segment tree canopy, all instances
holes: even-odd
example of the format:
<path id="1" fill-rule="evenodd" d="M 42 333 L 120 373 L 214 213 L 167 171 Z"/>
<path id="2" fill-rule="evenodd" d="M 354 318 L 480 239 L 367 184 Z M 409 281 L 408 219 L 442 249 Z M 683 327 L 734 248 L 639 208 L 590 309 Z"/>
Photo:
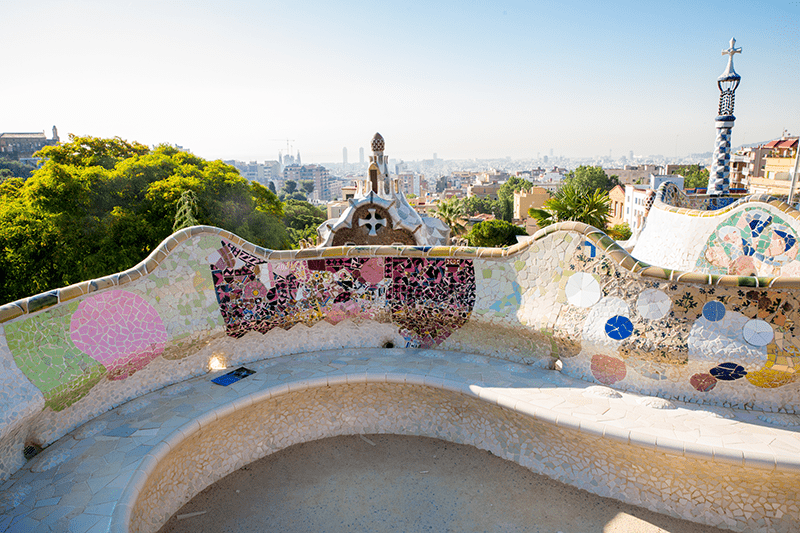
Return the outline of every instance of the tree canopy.
<path id="1" fill-rule="evenodd" d="M 284 207 L 284 216 L 283 221 L 287 229 L 290 239 L 291 245 L 295 247 L 299 246 L 301 240 L 316 242 L 317 235 L 316 230 L 327 218 L 327 214 L 323 209 L 316 207 L 308 202 L 294 199 L 288 199 Z"/>
<path id="2" fill-rule="evenodd" d="M 294 200 L 305 202 L 307 199 L 307 193 L 305 193 L 296 180 L 286 180 L 277 196 L 283 201 Z M 312 188 L 313 191 L 313 182 L 311 182 Z M 307 185 L 304 187 L 307 189 Z"/>
<path id="3" fill-rule="evenodd" d="M 588 166 L 582 165 L 567 175 L 565 181 L 566 184 L 571 184 L 579 190 L 585 190 L 591 193 L 597 189 L 608 192 L 620 183 L 617 175 L 613 175 L 609 177 L 603 169 L 599 166 Z"/>
<path id="4" fill-rule="evenodd" d="M 276 249 L 289 247 L 288 233 L 281 222 L 283 215 L 282 204 L 273 193 L 261 185 L 241 177 L 236 169 L 219 161 L 208 161 L 166 145 L 151 148 L 117 138 L 105 139 L 71 136 L 68 143 L 43 148 L 37 155 L 46 158 L 46 163 L 28 179 L 12 178 L 0 183 L 0 299 L 2 303 L 85 280 L 100 277 L 130 268 L 145 258 L 160 242 L 171 234 L 180 206 L 185 219 L 224 228 L 260 246 Z M 191 199 L 187 199 L 186 191 L 192 191 Z"/>
<path id="5" fill-rule="evenodd" d="M 523 228 L 502 220 L 489 220 L 480 222 L 474 225 L 471 230 L 467 233 L 466 238 L 470 246 L 489 247 L 498 247 L 509 246 L 517 244 L 516 235 L 527 235 L 527 231 Z"/>
<path id="6" fill-rule="evenodd" d="M 27 179 L 35 169 L 35 167 L 18 161 L 0 157 L 0 182 L 13 177 Z"/>
<path id="7" fill-rule="evenodd" d="M 698 164 L 681 167 L 673 171 L 673 174 L 679 174 L 685 177 L 684 188 L 705 188 L 708 186 L 709 176 L 709 171 L 705 168 Z"/>

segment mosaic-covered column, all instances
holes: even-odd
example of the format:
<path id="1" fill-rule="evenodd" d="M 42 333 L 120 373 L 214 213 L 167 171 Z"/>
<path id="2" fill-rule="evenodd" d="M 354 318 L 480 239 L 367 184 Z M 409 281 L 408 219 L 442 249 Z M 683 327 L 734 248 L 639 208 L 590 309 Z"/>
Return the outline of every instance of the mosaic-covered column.
<path id="1" fill-rule="evenodd" d="M 735 71 L 733 65 L 733 55 L 741 52 L 741 48 L 735 48 L 735 39 L 731 38 L 729 50 L 723 50 L 721 54 L 729 56 L 726 70 L 718 79 L 718 84 L 720 95 L 718 115 L 715 120 L 716 126 L 716 135 L 714 151 L 708 186 L 708 194 L 715 195 L 729 194 L 730 183 L 729 179 L 730 167 L 731 132 L 735 119 L 733 114 L 734 108 L 735 91 L 739 84 L 741 78 Z"/>

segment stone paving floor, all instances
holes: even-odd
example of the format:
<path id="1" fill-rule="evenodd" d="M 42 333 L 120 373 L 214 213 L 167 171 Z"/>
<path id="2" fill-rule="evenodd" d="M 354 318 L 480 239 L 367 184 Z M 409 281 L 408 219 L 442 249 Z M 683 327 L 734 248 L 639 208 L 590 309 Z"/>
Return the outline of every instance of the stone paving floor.
<path id="1" fill-rule="evenodd" d="M 378 380 L 439 386 L 468 384 L 471 393 L 494 402 L 501 393 L 500 405 L 527 410 L 542 419 L 574 430 L 603 431 L 612 438 L 679 453 L 735 463 L 773 464 L 800 468 L 800 439 L 794 430 L 768 424 L 761 413 L 673 402 L 675 408 L 665 409 L 663 401 L 629 393 L 620 393 L 555 372 L 477 355 L 433 350 L 385 349 L 344 349 L 287 356 L 248 364 L 257 373 L 226 388 L 212 384 L 209 380 L 225 372 L 219 371 L 167 387 L 128 402 L 92 420 L 47 448 L 0 486 L 0 532 L 53 532 L 98 533 L 108 531 L 113 515 L 134 474 L 153 449 L 181 427 L 209 411 L 267 389 L 285 391 L 297 386 Z M 782 414 L 783 425 L 800 425 L 800 418 Z"/>
<path id="2" fill-rule="evenodd" d="M 635 533 L 720 533 L 724 530 L 670 517 L 597 495 L 558 482 L 472 446 L 457 444 L 432 438 L 390 435 L 339 436 L 292 446 L 255 462 L 214 483 L 176 512 L 159 533 L 292 532 L 335 533 L 401 531 L 408 533 L 424 532 Z"/>

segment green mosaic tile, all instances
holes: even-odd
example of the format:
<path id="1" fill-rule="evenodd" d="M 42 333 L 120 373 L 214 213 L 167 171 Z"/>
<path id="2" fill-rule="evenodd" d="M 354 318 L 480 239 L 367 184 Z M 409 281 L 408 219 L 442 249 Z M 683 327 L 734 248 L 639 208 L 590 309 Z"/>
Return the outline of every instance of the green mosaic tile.
<path id="1" fill-rule="evenodd" d="M 79 304 L 75 302 L 6 326 L 8 346 L 17 365 L 30 381 L 44 394 L 45 406 L 57 411 L 65 409 L 87 394 L 90 389 L 106 374 L 106 369 L 86 354 L 77 349 L 70 338 L 69 332 L 71 316 Z"/>

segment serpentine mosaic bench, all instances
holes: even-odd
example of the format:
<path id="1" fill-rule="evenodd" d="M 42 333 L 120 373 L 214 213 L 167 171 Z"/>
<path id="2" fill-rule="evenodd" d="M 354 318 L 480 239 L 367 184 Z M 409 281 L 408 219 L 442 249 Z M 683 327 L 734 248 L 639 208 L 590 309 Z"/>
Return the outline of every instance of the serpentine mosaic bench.
<path id="1" fill-rule="evenodd" d="M 797 487 L 800 480 L 800 445 L 793 430 L 772 425 L 774 416 L 784 424 L 800 424 L 800 416 L 768 415 L 728 408 L 711 408 L 617 391 L 539 368 L 479 355 L 438 350 L 374 348 L 324 351 L 270 359 L 248 364 L 256 373 L 226 388 L 210 382 L 225 370 L 192 379 L 143 396 L 102 415 L 75 430 L 38 455 L 2 486 L 0 531 L 153 532 L 194 495 L 213 482 L 255 460 L 293 444 L 336 435 L 384 433 L 427 436 L 473 445 L 569 484 L 675 516 L 741 531 L 796 531 L 798 515 Z"/>
<path id="2" fill-rule="evenodd" d="M 530 240 L 507 249 L 384 246 L 272 251 L 259 248 L 221 229 L 199 226 L 172 235 L 144 262 L 128 271 L 0 306 L 0 479 L 7 479 L 26 464 L 25 454 L 55 443 L 41 457 L 71 439 L 65 435 L 114 408 L 166 386 L 205 376 L 210 369 L 324 350 L 351 350 L 389 345 L 429 351 L 476 354 L 504 364 L 519 363 L 522 368 L 552 369 L 557 360 L 563 374 L 625 393 L 661 398 L 650 401 L 688 402 L 711 409 L 734 407 L 741 434 L 771 423 L 782 437 L 765 438 L 762 447 L 745 452 L 732 445 L 750 437 L 730 436 L 706 443 L 688 438 L 697 428 L 674 433 L 673 452 L 683 445 L 681 460 L 717 463 L 731 451 L 741 466 L 711 470 L 707 482 L 666 511 L 683 516 L 705 515 L 731 484 L 732 475 L 750 492 L 796 474 L 782 454 L 795 444 L 800 340 L 794 326 L 800 317 L 800 279 L 793 277 L 751 277 L 664 269 L 633 258 L 599 230 L 579 223 L 563 223 L 543 229 Z M 796 492 L 712 511 L 705 520 L 744 530 L 783 530 L 786 523 L 797 523 Z M 581 460 L 587 464 L 602 456 L 623 460 L 605 447 L 584 449 L 588 423 L 570 429 L 580 432 Z M 643 469 L 653 468 L 632 458 L 626 464 L 639 464 L 616 472 L 618 486 L 627 486 L 632 478 L 647 485 Z M 661 509 L 658 504 L 640 500 L 633 489 L 615 497 Z M 719 451 L 704 450 L 695 460 L 692 443 L 716 445 Z M 520 429 L 531 423 L 531 417 L 513 415 Z M 531 425 L 531 439 L 551 429 Z M 660 484 L 668 501 L 671 485 Z M 694 503 L 702 493 L 707 500 L 699 507 Z M 603 430 L 602 444 L 614 439 Z M 625 410 L 624 421 L 635 415 Z"/>

